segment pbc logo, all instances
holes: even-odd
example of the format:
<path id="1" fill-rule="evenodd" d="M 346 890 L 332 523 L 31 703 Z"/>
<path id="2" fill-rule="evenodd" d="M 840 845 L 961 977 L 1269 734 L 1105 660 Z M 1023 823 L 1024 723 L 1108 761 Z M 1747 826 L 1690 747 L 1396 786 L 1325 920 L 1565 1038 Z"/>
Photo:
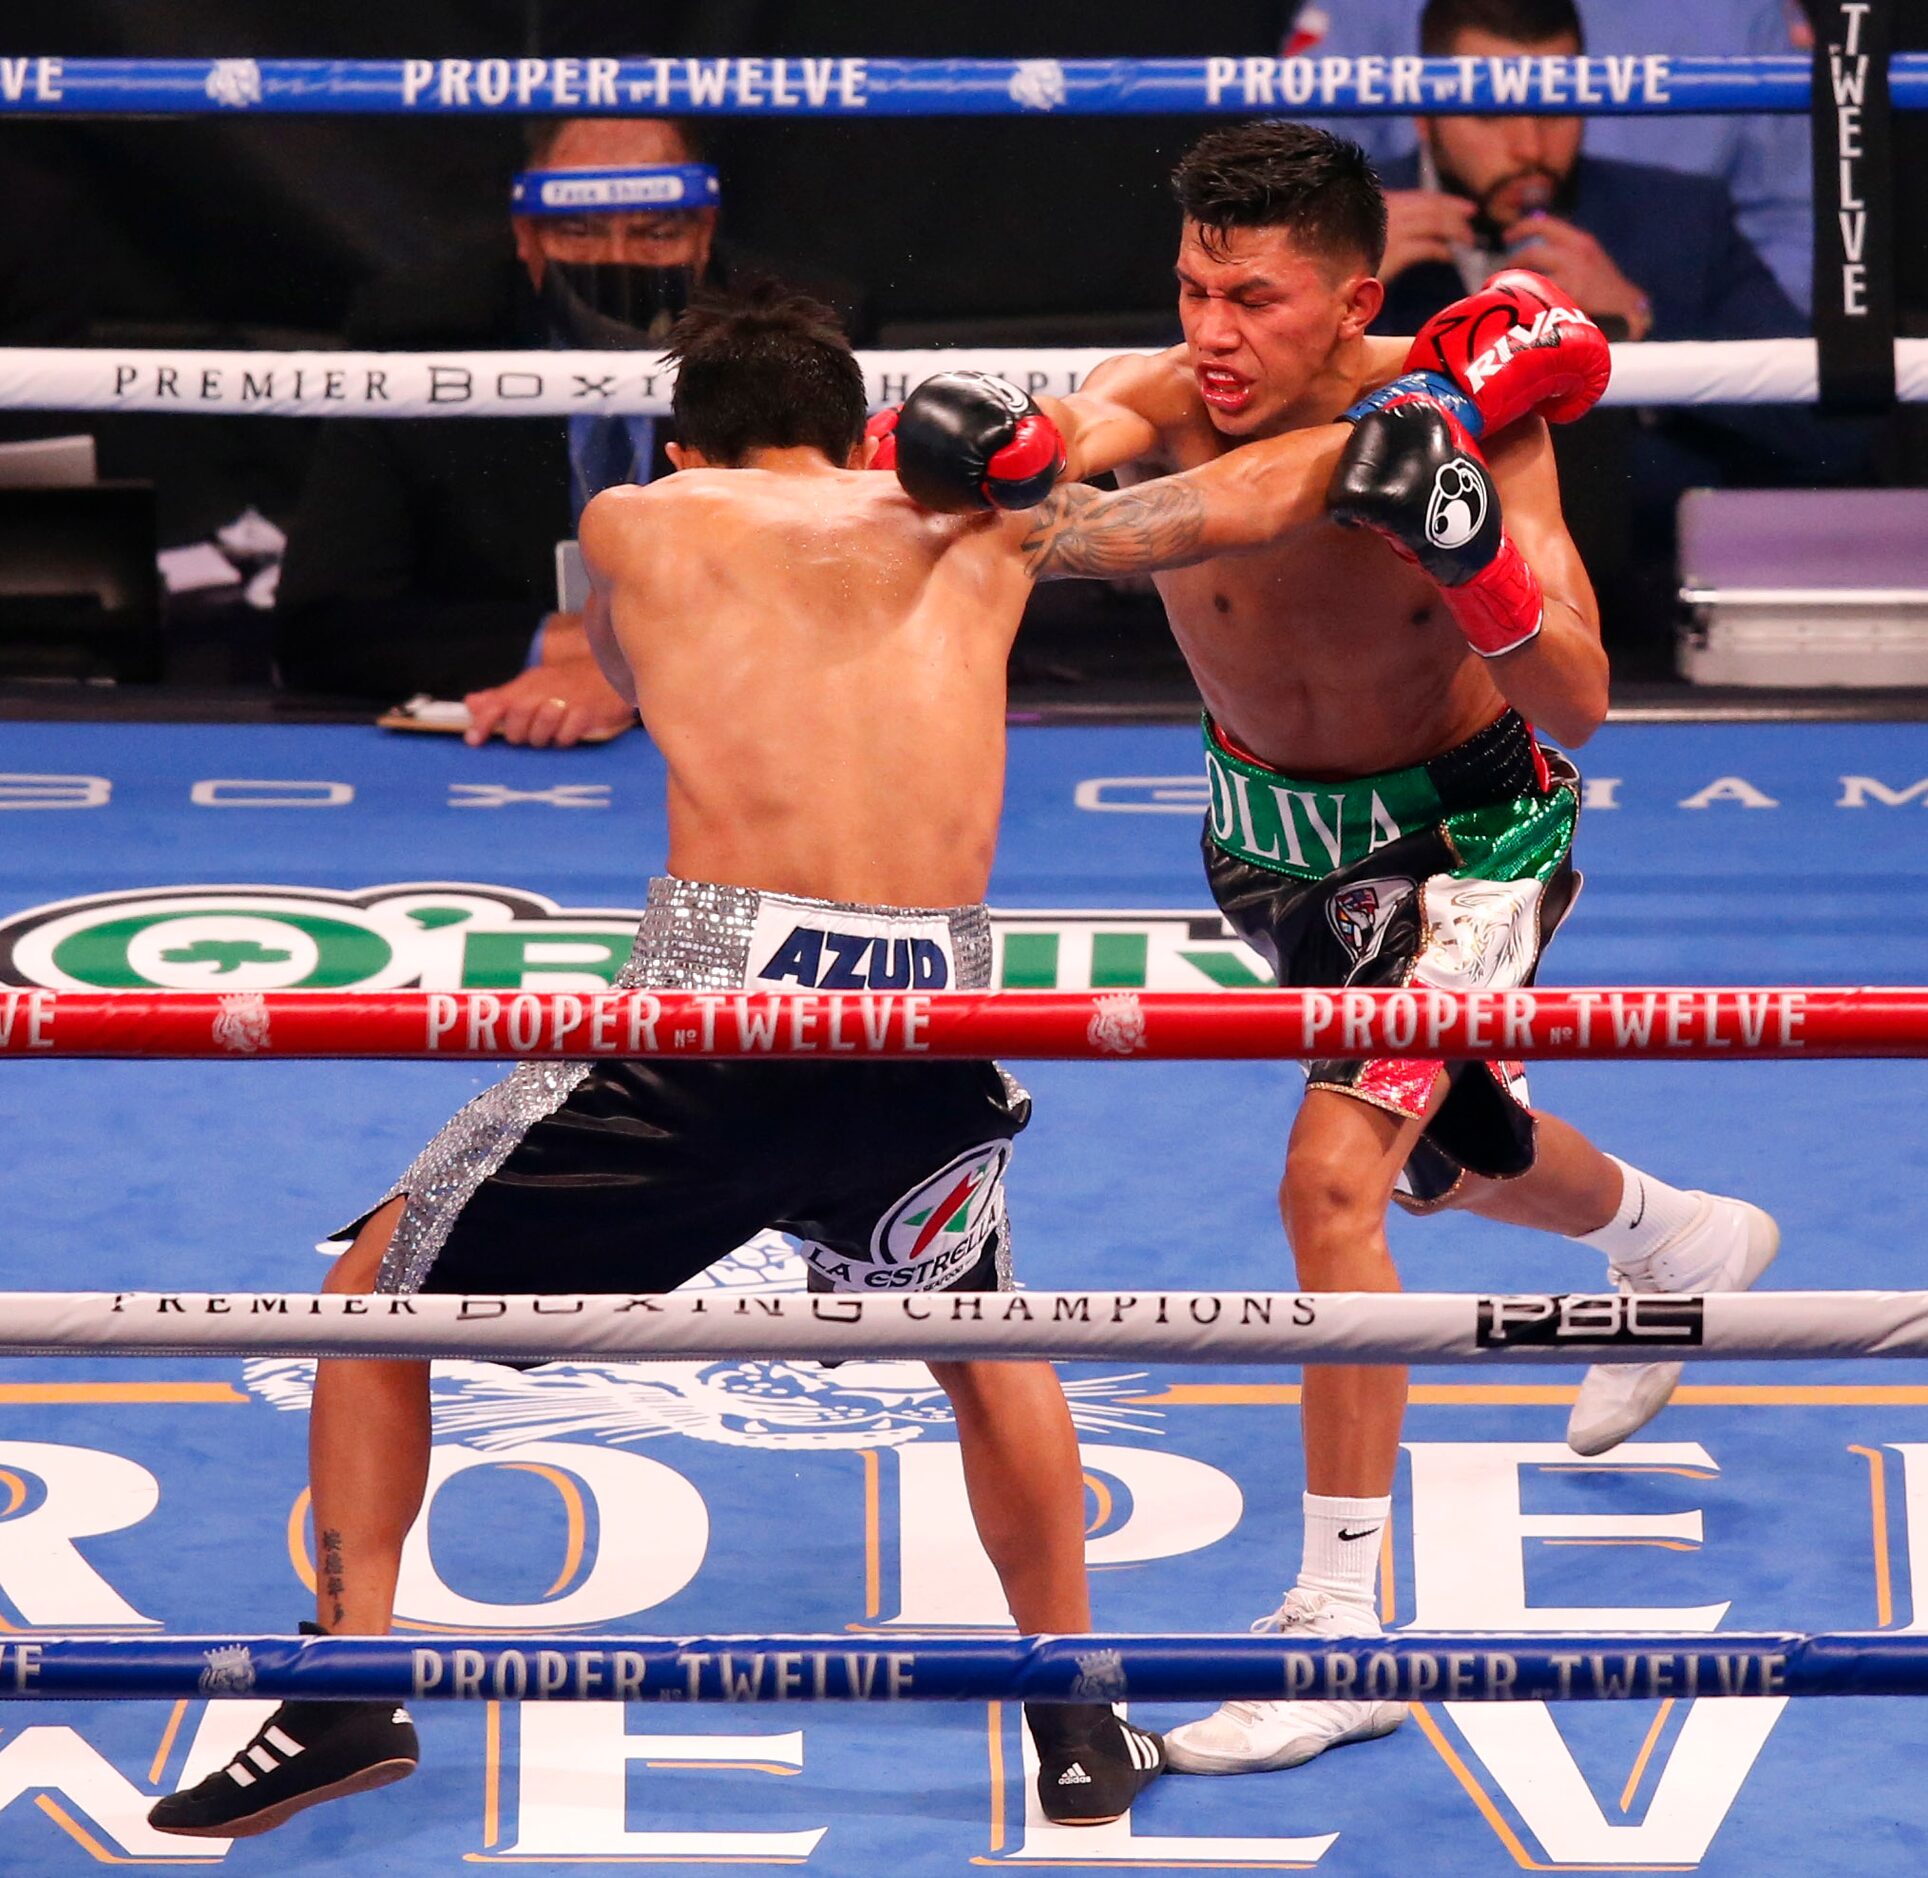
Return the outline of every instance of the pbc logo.
<path id="1" fill-rule="evenodd" d="M 1530 1346 L 1575 1347 L 1632 1346 L 1699 1346 L 1703 1341 L 1703 1302 L 1700 1298 L 1646 1295 L 1601 1296 L 1553 1294 L 1479 1298 L 1477 1306 L 1476 1346 L 1483 1348 Z"/>
<path id="2" fill-rule="evenodd" d="M 789 981 L 805 989 L 864 991 L 944 989 L 950 982 L 949 961 L 942 946 L 932 939 L 860 935 L 797 925 L 757 974 L 760 980 L 774 984 Z"/>

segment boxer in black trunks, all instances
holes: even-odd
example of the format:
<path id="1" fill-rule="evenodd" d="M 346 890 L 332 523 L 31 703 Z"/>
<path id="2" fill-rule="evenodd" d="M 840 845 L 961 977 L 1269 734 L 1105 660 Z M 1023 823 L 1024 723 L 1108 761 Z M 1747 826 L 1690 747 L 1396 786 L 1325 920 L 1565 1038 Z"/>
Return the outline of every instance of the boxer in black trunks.
<path id="1" fill-rule="evenodd" d="M 888 476 L 868 475 L 863 377 L 825 310 L 771 291 L 691 313 L 676 330 L 675 476 L 603 492 L 583 513 L 581 543 L 595 582 L 588 627 L 609 678 L 635 703 L 668 765 L 669 851 L 621 982 L 697 989 L 986 986 L 992 955 L 984 904 L 1003 790 L 1006 659 L 1032 578 L 1017 520 L 996 526 L 920 511 Z M 522 1066 L 461 1111 L 354 1231 L 327 1290 L 647 1291 L 673 1288 L 767 1225 L 802 1238 L 813 1284 L 837 1290 L 988 1289 L 1010 1283 L 1001 1173 L 1029 1100 L 993 1063 L 601 1063 Z M 1023 1632 L 1089 1630 L 1081 1462 L 1065 1401 L 1048 1363 L 933 1364 L 953 1406 L 977 1528 Z M 387 1633 L 403 1542 L 422 1504 L 430 1446 L 427 1364 L 331 1359 L 318 1365 L 310 1451 L 321 1631 Z M 309 1804 L 404 1778 L 418 1760 L 413 1726 L 392 1704 L 285 1703 L 230 1765 L 153 1808 L 152 1824 L 180 1834 L 232 1837 L 266 1831 Z M 1028 1706 L 1044 1812 L 1063 1824 L 1112 1820 L 1164 1765 L 1157 1740 L 1101 1703 Z M 1042 465 L 1013 485 L 1029 501 L 1050 486 Z"/>

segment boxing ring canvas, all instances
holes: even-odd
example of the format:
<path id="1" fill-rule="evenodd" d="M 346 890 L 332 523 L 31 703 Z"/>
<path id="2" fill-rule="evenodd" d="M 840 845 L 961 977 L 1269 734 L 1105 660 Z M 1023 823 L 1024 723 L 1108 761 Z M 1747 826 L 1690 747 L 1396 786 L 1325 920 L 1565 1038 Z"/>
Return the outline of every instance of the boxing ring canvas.
<path id="1" fill-rule="evenodd" d="M 840 1878 L 995 1866 L 1385 1872 L 1912 1869 L 1928 1832 L 1922 1705 L 1763 1696 L 1570 1706 L 1430 1704 L 1400 1733 L 1279 1775 L 1163 1779 L 1114 1827 L 1056 1830 L 1027 1812 L 1026 1747 L 1013 1704 L 826 1710 L 766 1705 L 418 1704 L 423 1767 L 398 1787 L 314 1810 L 258 1842 L 168 1840 L 143 1826 L 151 1798 L 218 1765 L 259 1722 L 264 1702 L 17 1704 L 0 1713 L 0 1869 L 59 1878 L 109 1864 L 212 1864 L 239 1872 L 430 1874 L 465 1865 L 791 1865 Z M 625 917 L 662 855 L 661 764 L 640 736 L 564 758 L 358 729 L 13 725 L 0 782 L 0 982 L 80 988 L 597 988 L 626 948 Z M 999 1598 L 973 1542 L 944 1402 L 916 1365 L 751 1363 L 440 1370 L 432 1512 L 405 1565 L 400 1609 L 416 1631 L 833 1631 L 870 1650 L 895 1631 L 995 1627 Z M 1697 1365 L 1664 1418 L 1620 1451 L 1583 1464 L 1560 1441 L 1575 1373 L 1428 1370 L 1417 1379 L 1384 1567 L 1392 1627 L 1529 1631 L 1928 1627 L 1928 1364 L 1780 1363 Z M 1588 885 L 1543 974 L 1544 983 L 1920 983 L 1928 899 L 1928 729 L 1912 726 L 1613 726 L 1582 753 L 1590 787 L 1576 853 Z M 481 1065 L 56 1061 L 8 1068 L 4 1088 L 9 1286 L 313 1290 L 327 1269 L 314 1241 L 384 1188 L 426 1134 L 490 1073 Z M 0 1363 L 0 1636 L 287 1631 L 306 1613 L 304 1362 L 58 1360 Z M 1012 1166 L 1018 1273 L 1037 1286 L 1289 1286 L 1272 1194 L 1300 1078 L 1290 1063 L 1022 1064 L 1038 1106 Z M 1669 1181 L 1747 1195 L 1782 1220 L 1781 1287 L 1919 1284 L 1919 1064 L 1646 1062 L 1537 1065 L 1535 1098 Z M 1259 974 L 1209 910 L 1196 854 L 1204 794 L 1190 730 L 1018 727 L 995 887 L 1001 984 L 1239 990 Z M 1299 1462 L 1292 1378 L 1255 1370 L 1081 1363 L 1063 1371 L 1084 1439 L 1096 1621 L 1119 1630 L 1231 1629 L 1273 1607 L 1297 1557 Z M 1527 1232 L 1452 1217 L 1392 1225 L 1407 1282 L 1438 1290 L 1597 1290 L 1597 1256 Z M 699 1281 L 744 1290 L 795 1288 L 801 1266 L 771 1235 Z M 1133 1719 L 1165 1727 L 1198 1710 L 1146 1704 Z"/>

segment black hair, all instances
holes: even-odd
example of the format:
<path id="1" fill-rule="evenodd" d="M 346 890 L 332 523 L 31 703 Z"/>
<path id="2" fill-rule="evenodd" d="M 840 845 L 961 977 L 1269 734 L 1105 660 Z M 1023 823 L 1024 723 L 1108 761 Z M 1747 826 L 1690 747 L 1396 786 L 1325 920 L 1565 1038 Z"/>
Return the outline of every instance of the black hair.
<path id="1" fill-rule="evenodd" d="M 575 120 L 566 116 L 527 119 L 523 133 L 524 153 L 523 168 L 542 169 L 565 128 Z M 664 119 L 677 134 L 685 150 L 685 161 L 697 164 L 707 161 L 707 145 L 702 132 L 694 120 L 683 118 Z M 622 121 L 658 121 L 654 120 L 617 120 Z"/>
<path id="2" fill-rule="evenodd" d="M 1571 37 L 1584 48 L 1584 33 L 1574 0 L 1427 0 L 1419 24 L 1420 51 L 1427 56 L 1447 56 L 1461 32 L 1478 31 L 1519 45 L 1540 46 L 1558 38 Z"/>
<path id="3" fill-rule="evenodd" d="M 835 313 L 823 303 L 766 279 L 719 295 L 701 295 L 673 327 L 664 351 L 679 367 L 671 405 L 678 441 L 720 467 L 739 466 L 753 449 L 808 446 L 842 467 L 863 437 L 867 405 L 863 375 Z"/>
<path id="4" fill-rule="evenodd" d="M 1386 208 L 1379 181 L 1360 146 L 1321 128 L 1279 119 L 1259 119 L 1211 130 L 1188 150 L 1172 175 L 1172 188 L 1185 216 L 1199 227 L 1208 246 L 1234 228 L 1283 227 L 1304 247 L 1327 259 L 1360 259 L 1374 271 L 1385 254 Z"/>

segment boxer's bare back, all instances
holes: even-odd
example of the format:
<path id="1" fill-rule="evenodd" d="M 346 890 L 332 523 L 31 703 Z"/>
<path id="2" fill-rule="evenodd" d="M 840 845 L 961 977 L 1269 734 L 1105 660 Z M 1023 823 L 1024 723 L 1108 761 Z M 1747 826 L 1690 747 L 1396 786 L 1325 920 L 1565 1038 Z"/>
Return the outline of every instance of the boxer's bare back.
<path id="1" fill-rule="evenodd" d="M 935 515 L 915 507 L 889 475 L 836 468 L 814 450 L 762 451 L 753 468 L 687 469 L 651 485 L 606 491 L 584 512 L 582 538 L 645 724 L 668 763 L 669 871 L 684 877 L 870 904 L 947 907 L 983 900 L 1003 793 L 1007 659 L 1031 585 L 1008 518 Z"/>
<path id="2" fill-rule="evenodd" d="M 1312 554 L 1292 543 L 1323 515 L 1326 480 L 1346 432 L 1312 435 L 1200 460 L 1194 473 L 1106 495 L 1076 484 L 1023 513 L 936 514 L 911 502 L 894 477 L 835 467 L 814 449 L 759 451 L 743 469 L 688 468 L 653 484 L 606 490 L 583 512 L 584 556 L 596 578 L 586 621 L 613 683 L 637 705 L 669 768 L 670 872 L 685 877 L 869 904 L 918 907 L 974 903 L 985 896 L 1004 786 L 1006 663 L 1033 580 L 1147 573 L 1261 549 L 1257 594 L 1279 577 L 1272 557 Z M 1407 584 L 1433 591 L 1374 544 L 1357 544 L 1325 528 L 1348 554 L 1370 546 Z M 1259 627 L 1239 627 L 1243 657 L 1261 660 Z M 1223 592 L 1230 582 L 1198 569 L 1201 592 Z"/>

